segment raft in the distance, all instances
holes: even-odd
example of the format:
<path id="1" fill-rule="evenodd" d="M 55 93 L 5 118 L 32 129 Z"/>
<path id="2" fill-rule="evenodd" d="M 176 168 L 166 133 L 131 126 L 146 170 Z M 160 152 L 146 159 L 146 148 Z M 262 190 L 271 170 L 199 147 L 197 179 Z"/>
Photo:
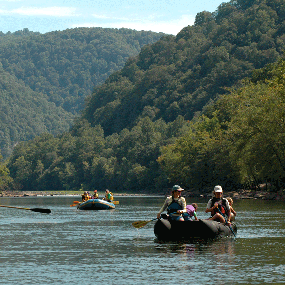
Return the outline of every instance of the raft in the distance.
<path id="1" fill-rule="evenodd" d="M 115 209 L 115 205 L 113 203 L 105 201 L 106 200 L 96 199 L 90 199 L 86 201 L 79 204 L 78 203 L 77 209 L 82 210 L 104 210 Z"/>
<path id="2" fill-rule="evenodd" d="M 222 223 L 206 219 L 189 221 L 170 221 L 166 219 L 158 219 L 154 226 L 154 233 L 158 240 L 170 240 L 177 241 L 181 240 L 202 239 L 214 239 L 219 237 L 228 236 L 232 236 L 236 234 L 237 228 L 235 224 L 231 224 L 231 230 L 230 227 Z"/>

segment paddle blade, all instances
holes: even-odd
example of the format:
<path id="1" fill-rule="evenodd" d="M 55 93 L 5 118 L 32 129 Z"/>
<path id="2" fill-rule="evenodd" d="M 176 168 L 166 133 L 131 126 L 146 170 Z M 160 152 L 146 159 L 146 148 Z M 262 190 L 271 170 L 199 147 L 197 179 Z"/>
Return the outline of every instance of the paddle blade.
<path id="1" fill-rule="evenodd" d="M 132 225 L 136 228 L 141 228 L 148 224 L 150 222 L 154 220 L 150 220 L 148 221 L 141 221 L 133 222 Z"/>
<path id="2" fill-rule="evenodd" d="M 113 201 L 111 202 L 115 205 L 118 205 L 119 203 L 119 201 Z"/>
<path id="3" fill-rule="evenodd" d="M 49 209 L 35 208 L 30 208 L 32 209 L 28 209 L 35 212 L 47 213 L 51 213 L 51 210 Z"/>
<path id="4" fill-rule="evenodd" d="M 73 201 L 73 205 L 74 204 L 82 203 L 80 201 Z"/>

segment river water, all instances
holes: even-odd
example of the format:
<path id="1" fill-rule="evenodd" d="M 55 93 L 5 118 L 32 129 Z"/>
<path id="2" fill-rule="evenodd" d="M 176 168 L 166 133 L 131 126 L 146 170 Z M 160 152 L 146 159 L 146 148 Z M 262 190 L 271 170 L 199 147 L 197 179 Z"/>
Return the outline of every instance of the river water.
<path id="1" fill-rule="evenodd" d="M 210 242 L 182 243 L 169 242 L 163 243 L 156 240 L 153 231 L 154 222 L 148 223 L 145 227 L 137 229 L 132 226 L 133 221 L 154 219 L 164 200 L 164 197 L 115 197 L 119 202 L 115 210 L 95 211 L 81 211 L 69 205 L 80 197 L 57 197 L 48 197 L 0 198 L 0 204 L 30 208 L 38 207 L 51 209 L 51 214 L 44 214 L 22 209 L 0 208 L 0 227 L 1 239 L 0 268 L 1 284 L 164 284 L 285 284 L 285 202 L 250 200 L 242 200 L 234 201 L 234 208 L 237 212 L 236 220 L 238 231 L 236 239 L 228 238 Z M 195 200 L 199 206 L 198 211 L 199 218 L 209 217 L 205 212 L 206 200 Z"/>

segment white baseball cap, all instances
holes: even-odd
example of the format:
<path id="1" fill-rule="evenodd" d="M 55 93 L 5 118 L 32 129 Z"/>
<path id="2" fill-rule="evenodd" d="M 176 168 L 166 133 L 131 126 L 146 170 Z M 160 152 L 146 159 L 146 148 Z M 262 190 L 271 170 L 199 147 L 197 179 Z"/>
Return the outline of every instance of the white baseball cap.
<path id="1" fill-rule="evenodd" d="M 218 185 L 214 187 L 214 192 L 217 193 L 222 193 L 223 191 L 221 186 L 219 185 Z"/>

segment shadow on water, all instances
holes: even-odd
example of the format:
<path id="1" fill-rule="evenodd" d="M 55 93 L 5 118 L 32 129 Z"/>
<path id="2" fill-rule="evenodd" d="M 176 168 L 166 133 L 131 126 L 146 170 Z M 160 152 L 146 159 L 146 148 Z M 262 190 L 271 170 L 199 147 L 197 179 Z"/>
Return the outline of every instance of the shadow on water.
<path id="1" fill-rule="evenodd" d="M 188 254 L 200 254 L 209 252 L 219 255 L 230 254 L 234 254 L 234 245 L 235 239 L 228 237 L 223 238 L 207 239 L 195 239 L 180 241 L 164 241 L 156 239 L 154 240 L 155 246 L 158 251 L 164 252 L 168 252 Z"/>

